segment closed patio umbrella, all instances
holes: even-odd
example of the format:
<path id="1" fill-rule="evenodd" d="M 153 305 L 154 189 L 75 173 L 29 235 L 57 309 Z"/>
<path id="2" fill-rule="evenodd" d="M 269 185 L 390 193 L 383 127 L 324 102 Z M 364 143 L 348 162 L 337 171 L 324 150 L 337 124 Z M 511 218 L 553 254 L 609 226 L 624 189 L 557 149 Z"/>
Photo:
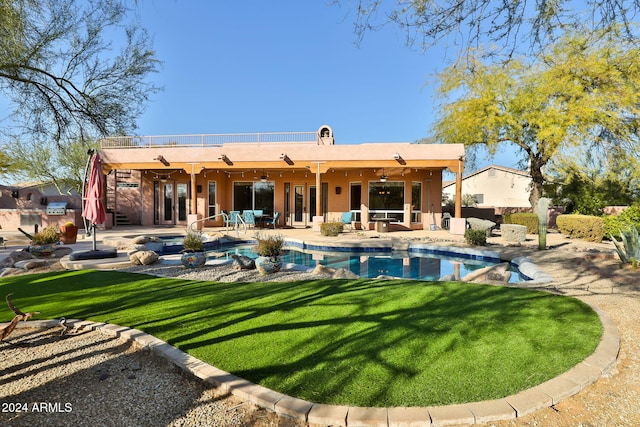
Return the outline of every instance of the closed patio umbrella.
<path id="1" fill-rule="evenodd" d="M 92 150 L 89 154 L 92 154 L 91 165 L 89 171 L 89 178 L 86 182 L 85 192 L 83 199 L 83 210 L 82 215 L 86 220 L 92 224 L 93 250 L 96 251 L 96 237 L 95 233 L 96 225 L 104 223 L 106 219 L 106 212 L 103 200 L 103 189 L 104 179 L 102 171 L 102 162 L 98 153 Z"/>

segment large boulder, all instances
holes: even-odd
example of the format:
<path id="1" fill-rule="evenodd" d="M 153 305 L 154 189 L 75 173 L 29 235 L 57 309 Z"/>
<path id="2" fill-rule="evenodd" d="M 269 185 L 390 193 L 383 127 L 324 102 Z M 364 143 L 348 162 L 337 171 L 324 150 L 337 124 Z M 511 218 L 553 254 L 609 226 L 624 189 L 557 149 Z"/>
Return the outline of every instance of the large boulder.
<path id="1" fill-rule="evenodd" d="M 159 256 L 156 252 L 150 251 L 137 251 L 139 252 L 132 253 L 129 257 L 131 263 L 135 265 L 150 265 L 154 263 L 158 260 Z"/>
<path id="2" fill-rule="evenodd" d="M 255 260 L 249 257 L 242 255 L 233 254 L 231 257 L 233 258 L 232 266 L 238 270 L 251 270 L 256 268 Z"/>
<path id="3" fill-rule="evenodd" d="M 467 222 L 472 230 L 477 230 L 486 231 L 488 237 L 490 236 L 493 228 L 497 225 L 495 222 L 489 220 L 478 218 L 467 218 Z"/>
<path id="4" fill-rule="evenodd" d="M 332 278 L 337 279 L 355 279 L 359 278 L 359 276 L 349 270 L 342 268 L 338 268 L 333 275 Z"/>

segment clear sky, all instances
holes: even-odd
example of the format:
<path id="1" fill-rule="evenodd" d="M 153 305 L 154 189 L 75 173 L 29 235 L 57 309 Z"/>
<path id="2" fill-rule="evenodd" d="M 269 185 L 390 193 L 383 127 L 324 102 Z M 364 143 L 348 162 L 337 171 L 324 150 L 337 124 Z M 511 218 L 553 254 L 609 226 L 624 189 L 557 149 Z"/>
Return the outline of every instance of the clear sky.
<path id="1" fill-rule="evenodd" d="M 165 89 L 153 97 L 139 123 L 139 135 L 300 131 L 314 131 L 326 123 L 333 128 L 337 144 L 356 144 L 366 142 L 413 142 L 429 135 L 438 103 L 434 96 L 434 75 L 446 67 L 444 48 L 434 48 L 425 53 L 405 45 L 405 33 L 393 26 L 367 34 L 360 45 L 356 47 L 353 26 L 356 16 L 346 0 L 342 7 L 329 5 L 329 0 L 252 0 L 234 1 L 144 0 L 136 3 L 140 20 L 153 38 L 158 57 L 165 63 L 153 79 Z M 493 161 L 479 162 L 478 167 L 493 163 L 515 168 L 515 160 L 512 154 L 499 156 Z"/>

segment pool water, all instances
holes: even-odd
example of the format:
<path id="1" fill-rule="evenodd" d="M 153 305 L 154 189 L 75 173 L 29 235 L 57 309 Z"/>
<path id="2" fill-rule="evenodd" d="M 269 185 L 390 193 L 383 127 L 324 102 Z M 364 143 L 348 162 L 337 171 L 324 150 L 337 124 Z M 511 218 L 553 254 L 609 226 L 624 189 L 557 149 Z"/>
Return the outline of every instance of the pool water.
<path id="1" fill-rule="evenodd" d="M 319 264 L 335 269 L 342 268 L 350 271 L 363 278 L 374 278 L 381 276 L 420 280 L 459 280 L 475 270 L 497 264 L 487 261 L 475 260 L 450 256 L 423 254 L 403 251 L 381 252 L 309 252 L 292 249 L 284 249 L 281 256 L 283 264 L 291 263 L 311 268 Z M 231 254 L 243 255 L 252 258 L 258 258 L 251 244 L 226 248 L 223 247 L 209 253 L 210 258 L 231 260 Z M 523 280 L 516 271 L 512 271 L 512 282 Z"/>

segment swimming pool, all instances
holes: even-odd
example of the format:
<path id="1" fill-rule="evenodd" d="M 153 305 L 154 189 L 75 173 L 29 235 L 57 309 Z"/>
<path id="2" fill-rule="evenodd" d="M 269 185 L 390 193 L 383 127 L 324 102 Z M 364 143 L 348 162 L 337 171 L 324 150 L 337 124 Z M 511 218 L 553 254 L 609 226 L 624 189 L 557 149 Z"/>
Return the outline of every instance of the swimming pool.
<path id="1" fill-rule="evenodd" d="M 432 244 L 412 243 L 405 246 L 402 250 L 394 249 L 392 245 L 381 245 L 382 241 L 373 241 L 369 244 L 345 245 L 308 242 L 292 239 L 287 239 L 282 255 L 283 264 L 289 268 L 312 269 L 319 264 L 335 269 L 344 268 L 363 278 L 374 278 L 381 276 L 420 280 L 460 280 L 470 273 L 479 269 L 503 262 L 497 253 L 475 248 L 450 247 Z M 232 240 L 216 238 L 204 242 L 205 248 L 208 252 L 208 264 L 232 262 L 231 254 L 245 255 L 255 259 L 258 255 L 254 252 L 255 240 Z M 184 235 L 158 235 L 160 242 L 146 244 L 147 248 L 155 251 L 161 255 L 170 255 L 179 254 L 183 248 L 182 243 Z M 531 278 L 519 271 L 518 266 L 511 263 L 511 283 L 531 280 Z"/>
<path id="2" fill-rule="evenodd" d="M 281 257 L 284 265 L 291 264 L 311 269 L 315 268 L 318 264 L 335 269 L 343 268 L 363 278 L 375 278 L 381 276 L 419 280 L 460 280 L 473 271 L 489 266 L 499 264 L 499 260 L 470 259 L 463 257 L 448 255 L 425 253 L 414 251 L 377 251 L 355 252 L 309 251 L 290 248 L 283 250 Z M 257 258 L 253 245 L 246 244 L 218 248 L 210 253 L 209 257 L 221 261 L 231 261 L 234 254 Z M 526 280 L 516 269 L 512 267 L 512 277 L 510 281 L 515 282 Z"/>

